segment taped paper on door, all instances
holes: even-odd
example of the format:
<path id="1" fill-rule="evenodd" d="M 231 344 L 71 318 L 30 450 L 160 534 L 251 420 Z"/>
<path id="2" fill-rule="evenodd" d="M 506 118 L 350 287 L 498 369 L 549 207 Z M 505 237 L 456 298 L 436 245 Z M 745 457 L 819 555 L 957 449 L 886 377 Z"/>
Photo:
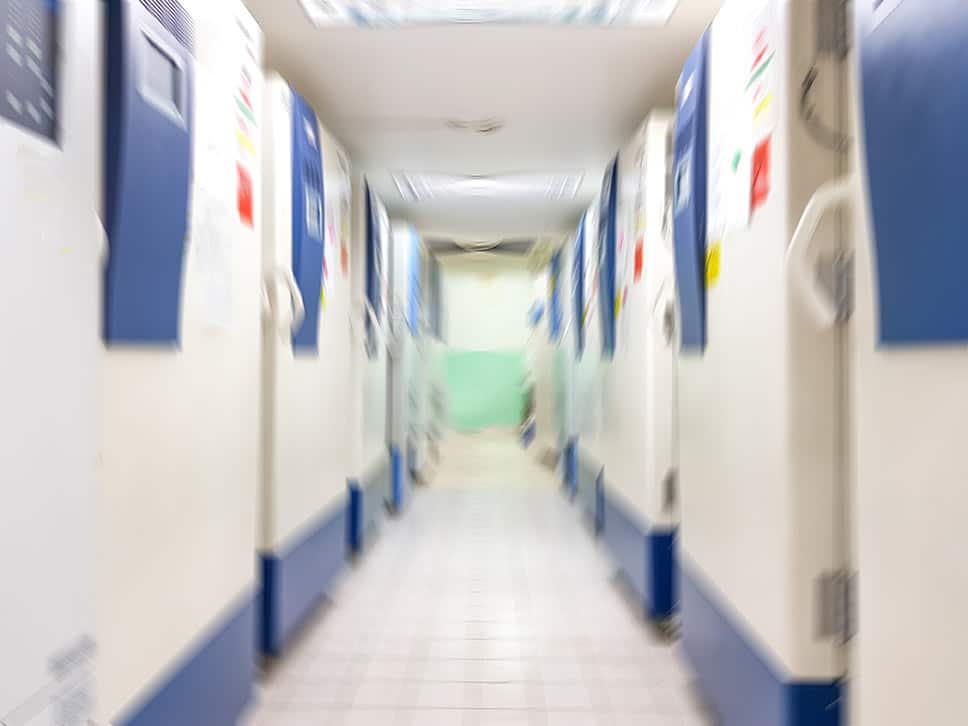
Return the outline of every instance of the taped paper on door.
<path id="1" fill-rule="evenodd" d="M 194 278 L 198 297 L 194 306 L 199 321 L 218 329 L 228 328 L 232 321 L 233 295 L 233 237 L 238 226 L 230 208 L 225 205 L 217 193 L 196 187 L 191 227 L 190 263 L 194 268 Z"/>

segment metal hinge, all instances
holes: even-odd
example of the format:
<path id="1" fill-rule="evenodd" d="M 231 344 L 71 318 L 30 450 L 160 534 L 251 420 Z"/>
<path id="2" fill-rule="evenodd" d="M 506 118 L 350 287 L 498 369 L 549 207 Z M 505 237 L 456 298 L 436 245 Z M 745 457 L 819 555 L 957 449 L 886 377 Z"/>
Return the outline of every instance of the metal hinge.
<path id="1" fill-rule="evenodd" d="M 839 253 L 832 259 L 828 257 L 821 257 L 817 262 L 817 276 L 819 281 L 826 290 L 833 302 L 837 312 L 837 322 L 842 324 L 848 322 L 852 316 L 854 303 L 854 266 L 853 255 L 846 253 Z"/>
<path id="2" fill-rule="evenodd" d="M 853 255 L 841 253 L 833 261 L 833 287 L 835 302 L 838 312 L 838 321 L 842 323 L 849 321 L 853 313 L 854 305 L 854 262 Z"/>
<path id="3" fill-rule="evenodd" d="M 830 54 L 840 61 L 847 59 L 850 50 L 851 38 L 851 25 L 850 0 L 819 0 L 817 14 L 817 48 L 818 54 Z"/>
<path id="4" fill-rule="evenodd" d="M 825 573 L 817 579 L 818 610 L 817 637 L 821 639 L 833 639 L 842 644 L 846 644 L 857 635 L 857 573 L 846 570 L 838 570 Z"/>
<path id="5" fill-rule="evenodd" d="M 669 471 L 663 481 L 663 497 L 662 506 L 663 512 L 672 513 L 675 511 L 678 504 L 678 480 L 677 471 L 673 469 Z"/>

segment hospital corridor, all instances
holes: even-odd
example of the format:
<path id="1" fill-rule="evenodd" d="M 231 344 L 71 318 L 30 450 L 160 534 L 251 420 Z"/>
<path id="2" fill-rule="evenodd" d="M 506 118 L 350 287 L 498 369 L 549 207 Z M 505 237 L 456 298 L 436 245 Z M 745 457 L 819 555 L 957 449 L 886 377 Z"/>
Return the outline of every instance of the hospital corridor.
<path id="1" fill-rule="evenodd" d="M 0 0 L 0 726 L 968 726 L 962 690 L 968 675 L 968 463 L 964 446 L 968 388 L 968 6 L 964 0 Z"/>
<path id="2" fill-rule="evenodd" d="M 605 555 L 580 531 L 584 524 L 558 491 L 557 480 L 504 434 L 459 437 L 449 443 L 434 485 L 420 495 L 406 520 L 386 524 L 379 547 L 333 591 L 330 603 L 299 638 L 291 655 L 270 672 L 248 726 L 338 724 L 518 725 L 639 724 L 698 726 L 711 723 L 690 691 L 688 671 L 667 637 L 638 618 Z"/>

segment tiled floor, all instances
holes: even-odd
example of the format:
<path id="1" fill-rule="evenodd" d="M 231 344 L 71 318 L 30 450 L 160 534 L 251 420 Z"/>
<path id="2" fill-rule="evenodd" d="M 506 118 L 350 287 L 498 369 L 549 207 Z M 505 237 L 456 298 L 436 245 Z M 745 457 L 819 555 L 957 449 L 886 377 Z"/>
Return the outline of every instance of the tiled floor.
<path id="1" fill-rule="evenodd" d="M 644 624 L 617 588 L 607 558 L 580 523 L 577 511 L 560 494 L 555 476 L 535 463 L 536 455 L 523 453 L 506 434 L 451 439 L 433 483 L 417 492 L 408 511 L 397 521 L 387 522 L 371 550 L 347 574 L 328 607 L 311 624 L 287 657 L 267 675 L 247 726 L 351 726 L 355 725 L 476 726 L 709 726 L 696 702 L 679 653 Z"/>

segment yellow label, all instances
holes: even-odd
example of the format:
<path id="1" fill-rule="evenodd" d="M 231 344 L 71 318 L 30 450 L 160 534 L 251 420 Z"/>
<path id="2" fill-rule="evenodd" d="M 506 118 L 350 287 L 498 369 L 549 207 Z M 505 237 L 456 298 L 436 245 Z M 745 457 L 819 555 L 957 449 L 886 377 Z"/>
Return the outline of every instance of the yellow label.
<path id="1" fill-rule="evenodd" d="M 251 155 L 256 156 L 256 149 L 253 141 L 247 134 L 242 131 L 237 129 L 236 132 L 237 141 L 241 147 Z"/>
<path id="2" fill-rule="evenodd" d="M 320 296 L 321 310 L 325 312 L 326 308 L 326 298 L 325 289 L 321 288 Z"/>
<path id="3" fill-rule="evenodd" d="M 622 299 L 621 294 L 616 294 L 614 306 L 614 317 L 617 319 L 620 315 L 621 311 Z"/>
<path id="4" fill-rule="evenodd" d="M 721 264 L 721 243 L 717 241 L 707 249 L 705 272 L 706 272 L 706 288 L 709 289 L 715 287 L 719 280 Z"/>
<path id="5" fill-rule="evenodd" d="M 770 106 L 772 102 L 772 93 L 769 93 L 756 107 L 754 113 L 754 120 L 759 118 Z"/>

